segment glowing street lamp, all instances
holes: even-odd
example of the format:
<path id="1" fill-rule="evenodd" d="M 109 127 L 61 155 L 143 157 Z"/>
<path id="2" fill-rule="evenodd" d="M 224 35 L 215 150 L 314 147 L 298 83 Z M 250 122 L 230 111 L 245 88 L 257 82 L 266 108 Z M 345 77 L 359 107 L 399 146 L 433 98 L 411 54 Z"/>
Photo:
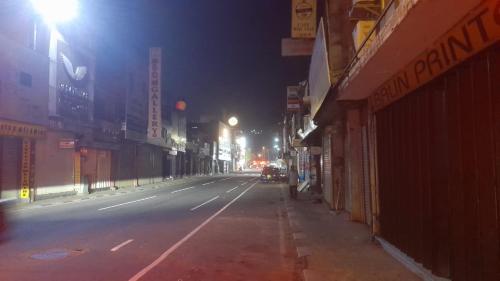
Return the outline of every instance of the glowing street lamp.
<path id="1" fill-rule="evenodd" d="M 78 0 L 30 0 L 36 12 L 42 17 L 44 21 L 51 25 L 53 24 L 67 22 L 72 20 L 77 17 L 79 8 Z"/>
<path id="2" fill-rule="evenodd" d="M 235 116 L 233 116 L 228 119 L 228 124 L 232 127 L 236 126 L 237 125 L 239 121 L 238 120 Z"/>
<path id="3" fill-rule="evenodd" d="M 274 142 L 279 142 L 279 138 L 277 137 L 275 137 L 274 140 Z"/>

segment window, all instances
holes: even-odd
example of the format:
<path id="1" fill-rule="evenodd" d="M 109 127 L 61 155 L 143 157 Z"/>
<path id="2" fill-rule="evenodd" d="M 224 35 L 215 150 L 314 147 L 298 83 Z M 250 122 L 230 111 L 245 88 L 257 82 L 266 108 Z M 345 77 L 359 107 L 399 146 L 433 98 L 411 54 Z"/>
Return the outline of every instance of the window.
<path id="1" fill-rule="evenodd" d="M 31 87 L 32 85 L 32 78 L 31 74 L 25 73 L 26 72 L 21 72 L 20 75 L 20 84 L 27 87 Z"/>

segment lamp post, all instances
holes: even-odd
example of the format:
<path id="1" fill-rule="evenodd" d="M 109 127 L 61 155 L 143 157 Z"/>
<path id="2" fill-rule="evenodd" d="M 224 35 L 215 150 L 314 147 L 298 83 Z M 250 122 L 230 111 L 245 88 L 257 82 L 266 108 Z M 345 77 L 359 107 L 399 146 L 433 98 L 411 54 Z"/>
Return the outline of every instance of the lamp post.
<path id="1" fill-rule="evenodd" d="M 233 116 L 228 119 L 228 123 L 231 127 L 235 127 L 239 122 L 238 118 L 234 116 Z"/>

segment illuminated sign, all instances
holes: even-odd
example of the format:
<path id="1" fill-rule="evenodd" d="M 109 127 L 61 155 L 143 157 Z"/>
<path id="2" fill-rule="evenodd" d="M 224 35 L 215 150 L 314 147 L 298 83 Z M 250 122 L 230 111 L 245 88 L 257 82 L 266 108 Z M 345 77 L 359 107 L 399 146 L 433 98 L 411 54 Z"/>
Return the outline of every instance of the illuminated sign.
<path id="1" fill-rule="evenodd" d="M 218 150 L 218 160 L 231 161 L 231 132 L 229 128 L 225 123 L 219 122 L 219 129 Z"/>
<path id="2" fill-rule="evenodd" d="M 500 0 L 486 0 L 474 9 L 461 21 L 402 70 L 400 71 L 388 81 L 376 90 L 375 94 L 369 98 L 369 103 L 372 110 L 377 111 L 410 93 L 461 62 L 500 40 Z"/>
<path id="3" fill-rule="evenodd" d="M 154 143 L 158 143 L 162 141 L 162 137 L 161 134 L 162 130 L 161 103 L 161 65 L 162 59 L 161 48 L 150 48 L 149 81 L 149 111 L 148 134 L 148 139 Z"/>

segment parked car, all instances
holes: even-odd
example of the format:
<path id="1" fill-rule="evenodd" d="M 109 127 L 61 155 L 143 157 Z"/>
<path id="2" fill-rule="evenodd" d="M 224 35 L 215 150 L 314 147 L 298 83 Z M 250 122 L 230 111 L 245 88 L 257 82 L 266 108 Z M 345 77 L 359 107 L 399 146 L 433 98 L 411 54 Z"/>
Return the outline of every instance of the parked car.
<path id="1" fill-rule="evenodd" d="M 269 166 L 267 166 L 263 168 L 260 179 L 263 182 L 275 182 L 280 181 L 280 170 L 277 168 Z"/>
<path id="2" fill-rule="evenodd" d="M 280 181 L 283 182 L 287 182 L 288 180 L 288 173 L 287 169 L 280 169 Z"/>

